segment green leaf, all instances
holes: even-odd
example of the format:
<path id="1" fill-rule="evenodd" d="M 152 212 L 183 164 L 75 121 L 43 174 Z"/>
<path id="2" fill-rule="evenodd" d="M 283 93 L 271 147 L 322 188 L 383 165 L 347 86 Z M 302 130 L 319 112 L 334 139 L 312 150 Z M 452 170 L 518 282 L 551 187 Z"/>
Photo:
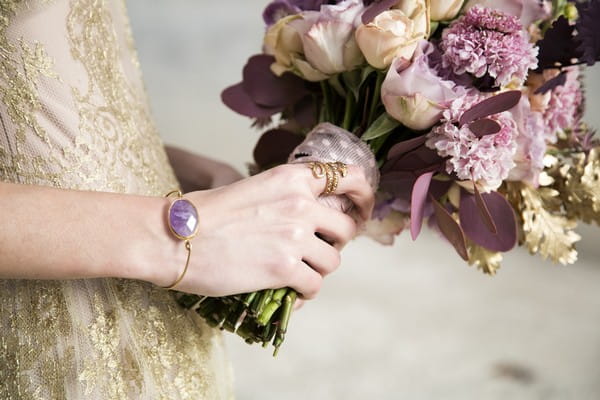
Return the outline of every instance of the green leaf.
<path id="1" fill-rule="evenodd" d="M 361 139 L 365 141 L 373 140 L 386 134 L 392 131 L 400 125 L 400 122 L 394 119 L 387 113 L 383 113 L 381 116 L 376 119 L 362 136 Z"/>

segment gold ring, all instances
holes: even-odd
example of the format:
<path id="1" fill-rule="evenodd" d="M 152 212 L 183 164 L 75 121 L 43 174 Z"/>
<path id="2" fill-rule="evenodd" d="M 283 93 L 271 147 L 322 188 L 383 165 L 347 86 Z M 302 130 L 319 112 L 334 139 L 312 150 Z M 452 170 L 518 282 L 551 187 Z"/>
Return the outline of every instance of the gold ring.
<path id="1" fill-rule="evenodd" d="M 312 162 L 307 164 L 311 169 L 314 177 L 318 179 L 325 177 L 326 181 L 325 188 L 322 194 L 329 195 L 334 194 L 338 187 L 340 178 L 346 177 L 348 173 L 347 165 L 341 162 L 330 162 L 326 163 L 320 162 Z"/>

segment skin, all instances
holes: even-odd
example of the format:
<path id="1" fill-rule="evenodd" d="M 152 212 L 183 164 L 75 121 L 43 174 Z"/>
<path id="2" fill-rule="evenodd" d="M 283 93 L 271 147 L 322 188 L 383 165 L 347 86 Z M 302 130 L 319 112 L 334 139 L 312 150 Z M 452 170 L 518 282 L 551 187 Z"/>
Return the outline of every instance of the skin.
<path id="1" fill-rule="evenodd" d="M 200 216 L 200 227 L 197 236 L 191 240 L 193 249 L 188 272 L 176 289 L 200 295 L 222 296 L 268 288 L 292 287 L 309 300 L 318 293 L 324 277 L 335 270 L 340 264 L 340 250 L 356 234 L 356 221 L 344 214 L 321 205 L 315 200 L 325 187 L 325 179 L 316 180 L 306 165 L 284 165 L 249 178 L 238 180 L 239 174 L 223 164 L 185 152 L 169 151 L 169 158 L 186 155 L 173 164 L 176 174 L 180 179 L 191 170 L 204 177 L 195 181 L 190 174 L 185 187 L 212 186 L 237 181 L 217 188 L 189 192 L 184 196 L 197 206 Z M 184 267 L 186 255 L 183 243 L 170 235 L 165 216 L 171 200 L 165 198 L 96 192 L 66 190 L 40 186 L 0 183 L 0 268 L 0 279 L 67 279 L 112 277 L 144 280 L 160 286 L 168 286 L 177 279 Z M 349 175 L 341 180 L 336 194 L 345 194 L 355 202 L 362 219 L 369 217 L 375 200 L 360 168 L 349 166 Z M 332 246 L 317 238 L 314 233 L 320 233 L 335 240 Z"/>

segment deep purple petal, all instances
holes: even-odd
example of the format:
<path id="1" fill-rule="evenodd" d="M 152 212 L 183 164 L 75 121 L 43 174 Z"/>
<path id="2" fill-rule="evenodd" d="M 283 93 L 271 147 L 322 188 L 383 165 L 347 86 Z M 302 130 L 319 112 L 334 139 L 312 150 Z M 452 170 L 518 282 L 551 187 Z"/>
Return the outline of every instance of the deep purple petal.
<path id="1" fill-rule="evenodd" d="M 481 212 L 474 195 L 462 190 L 459 212 L 460 223 L 466 235 L 476 244 L 493 251 L 505 252 L 513 248 L 517 242 L 517 227 L 515 214 L 511 205 L 502 195 L 496 192 L 481 194 L 497 229 L 496 235 L 490 231 L 481 217 Z"/>
<path id="2" fill-rule="evenodd" d="M 267 118 L 283 110 L 283 107 L 263 107 L 255 103 L 250 97 L 244 89 L 242 82 L 225 89 L 221 94 L 221 98 L 224 104 L 232 110 L 240 114 L 253 118 Z"/>
<path id="3" fill-rule="evenodd" d="M 506 111 L 512 108 L 518 104 L 522 95 L 521 91 L 517 90 L 504 92 L 489 98 L 482 101 L 463 113 L 459 120 L 460 127 L 473 121 Z"/>
<path id="4" fill-rule="evenodd" d="M 558 66 L 565 66 L 572 65 L 574 60 L 581 58 L 583 54 L 580 48 L 582 43 L 578 35 L 574 34 L 575 30 L 575 26 L 570 24 L 568 20 L 564 16 L 560 16 L 545 33 L 543 38 L 535 44 L 539 47 L 538 64 L 538 70 L 550 68 L 555 68 Z M 597 24 L 596 20 L 593 24 Z"/>
<path id="5" fill-rule="evenodd" d="M 269 107 L 284 107 L 292 104 L 296 102 L 306 95 L 305 85 L 302 79 L 290 73 L 286 73 L 280 77 L 276 76 L 271 70 L 271 66 L 275 61 L 274 57 L 262 54 L 250 57 L 243 70 L 243 83 L 244 89 L 253 100 L 253 101 L 262 106 Z"/>
<path id="6" fill-rule="evenodd" d="M 442 233 L 454 247 L 459 255 L 467 262 L 469 258 L 466 243 L 465 234 L 460 226 L 446 209 L 436 200 L 432 198 L 431 200 L 434 207 L 435 217 L 438 227 Z"/>
<path id="7" fill-rule="evenodd" d="M 253 152 L 255 162 L 262 168 L 268 168 L 277 165 L 286 163 L 289 156 L 292 152 L 304 139 L 302 136 L 286 130 L 280 129 L 273 129 L 264 133 L 258 141 Z"/>
<path id="8" fill-rule="evenodd" d="M 275 24 L 278 20 L 287 16 L 296 14 L 302 11 L 301 9 L 292 4 L 287 0 L 275 0 L 266 6 L 263 12 L 263 19 L 265 23 L 269 26 Z"/>
<path id="9" fill-rule="evenodd" d="M 498 133 L 501 129 L 501 127 L 499 123 L 493 120 L 486 118 L 482 118 L 484 119 L 479 119 L 474 121 L 469 124 L 469 130 L 478 137 L 480 138 L 487 135 L 494 134 Z"/>
<path id="10" fill-rule="evenodd" d="M 399 0 L 380 0 L 372 3 L 364 12 L 362 16 L 362 24 L 368 24 L 380 14 L 385 11 L 389 9 L 396 4 Z"/>
<path id="11" fill-rule="evenodd" d="M 433 172 L 428 172 L 418 177 L 412 189 L 411 200 L 410 230 L 412 239 L 416 240 L 420 232 L 422 227 L 424 206 L 427 198 L 430 183 L 433 176 Z"/>

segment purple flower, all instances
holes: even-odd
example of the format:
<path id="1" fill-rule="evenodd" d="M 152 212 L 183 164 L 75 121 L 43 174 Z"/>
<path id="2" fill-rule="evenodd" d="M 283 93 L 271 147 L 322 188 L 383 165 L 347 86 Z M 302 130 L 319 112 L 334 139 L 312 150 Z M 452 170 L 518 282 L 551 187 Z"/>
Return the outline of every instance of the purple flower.
<path id="1" fill-rule="evenodd" d="M 429 128 L 439 121 L 443 111 L 451 101 L 465 94 L 465 90 L 462 86 L 456 85 L 451 81 L 442 79 L 435 70 L 429 66 L 429 55 L 434 52 L 434 45 L 423 39 L 419 44 L 415 53 L 413 61 L 406 69 L 401 69 L 404 65 L 404 61 L 401 57 L 396 59 L 389 70 L 383 83 L 381 90 L 382 100 L 388 113 L 407 127 L 417 130 L 423 130 Z"/>
<path id="2" fill-rule="evenodd" d="M 437 151 L 440 156 L 447 157 L 446 166 L 447 173 L 454 175 L 460 180 L 474 180 L 483 191 L 487 192 L 497 189 L 515 165 L 514 158 L 517 149 L 515 140 L 516 124 L 508 112 L 493 115 L 488 117 L 500 126 L 499 132 L 482 136 L 478 135 L 471 131 L 468 124 L 458 126 L 458 121 L 465 111 L 470 109 L 484 99 L 482 95 L 474 91 L 469 94 L 453 101 L 450 106 L 443 114 L 442 124 L 434 127 L 428 135 L 426 146 Z"/>
<path id="3" fill-rule="evenodd" d="M 464 7 L 464 12 L 475 6 L 479 6 L 491 8 L 501 11 L 505 13 L 519 18 L 523 26 L 527 27 L 531 24 L 536 21 L 547 19 L 551 16 L 551 5 L 548 1 L 534 0 L 505 0 L 501 1 L 495 0 L 469 0 Z"/>
<path id="4" fill-rule="evenodd" d="M 549 141 L 552 143 L 556 141 L 556 136 L 559 131 L 574 127 L 582 115 L 583 95 L 579 78 L 579 67 L 569 67 L 566 76 L 566 82 L 562 85 L 558 86 L 551 91 L 548 103 L 543 113 L 543 118 L 548 130 L 547 132 Z"/>
<path id="5" fill-rule="evenodd" d="M 289 15 L 293 15 L 308 10 L 317 11 L 325 4 L 337 4 L 340 0 L 336 1 L 320 0 L 275 0 L 268 4 L 263 13 L 263 19 L 268 26 L 272 25 L 280 19 Z"/>
<path id="6" fill-rule="evenodd" d="M 541 113 L 531 110 L 530 102 L 524 95 L 520 102 L 515 108 L 510 111 L 517 127 L 516 140 L 517 147 L 514 159 L 516 165 L 510 172 L 508 179 L 515 181 L 524 181 L 536 187 L 539 185 L 539 176 L 544 167 L 543 162 L 547 147 L 545 137 L 546 137 L 544 121 Z"/>
<path id="7" fill-rule="evenodd" d="M 458 75 L 468 73 L 475 77 L 489 80 L 493 82 L 493 87 L 498 87 L 506 85 L 515 80 L 520 84 L 527 78 L 528 70 L 537 68 L 537 60 L 538 48 L 529 42 L 527 35 L 517 18 L 497 10 L 477 6 L 470 9 L 465 15 L 458 19 L 443 32 L 440 45 L 443 52 L 442 63 L 445 68 L 449 67 Z"/>

